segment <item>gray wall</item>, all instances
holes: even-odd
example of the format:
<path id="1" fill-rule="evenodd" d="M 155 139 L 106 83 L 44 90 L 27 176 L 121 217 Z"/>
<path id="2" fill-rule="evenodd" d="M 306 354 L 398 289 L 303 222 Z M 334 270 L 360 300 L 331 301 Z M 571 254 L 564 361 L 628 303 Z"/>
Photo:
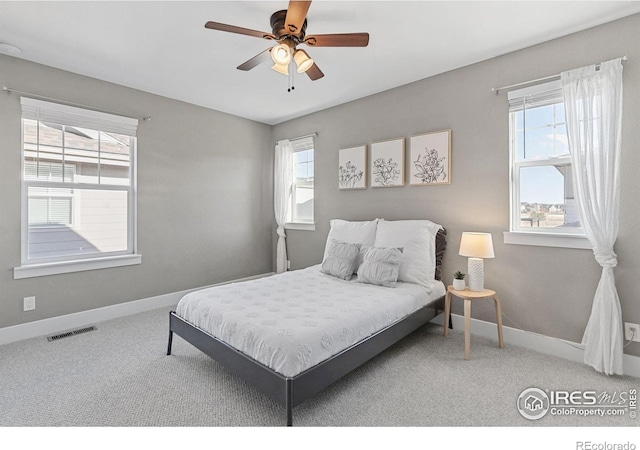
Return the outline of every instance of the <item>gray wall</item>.
<path id="1" fill-rule="evenodd" d="M 389 220 L 427 218 L 445 226 L 448 231 L 448 249 L 444 263 L 445 282 L 450 283 L 454 270 L 466 271 L 466 259 L 457 254 L 461 233 L 467 230 L 492 232 L 496 258 L 485 261 L 485 285 L 498 291 L 507 317 L 505 325 L 573 341 L 580 341 L 589 315 L 600 271 L 591 251 L 503 244 L 503 233 L 509 226 L 509 183 L 508 112 L 506 94 L 494 95 L 491 88 L 534 79 L 624 55 L 630 58 L 624 69 L 624 119 L 623 126 L 621 220 L 617 247 L 619 265 L 615 272 L 625 321 L 640 323 L 640 303 L 635 289 L 640 265 L 640 248 L 637 194 L 640 190 L 640 154 L 638 150 L 640 114 L 640 14 L 576 34 L 420 81 L 274 126 L 274 139 L 281 139 L 318 131 L 315 157 L 316 201 L 316 232 L 288 231 L 288 250 L 293 269 L 321 262 L 323 248 L 331 218 L 365 220 L 381 217 Z M 337 181 L 338 149 L 449 128 L 452 132 L 452 185 L 371 189 L 356 191 L 339 191 Z M 490 302 L 474 306 L 473 317 L 494 322 L 494 311 Z M 628 354 L 640 355 L 640 344 L 635 343 L 624 349 Z M 460 305 L 455 305 L 454 312 L 461 313 Z"/>
<path id="2" fill-rule="evenodd" d="M 0 55 L 0 82 L 9 87 L 136 117 L 153 116 L 150 122 L 140 122 L 138 134 L 138 249 L 142 256 L 142 265 L 17 280 L 13 280 L 12 268 L 20 265 L 20 186 L 21 148 L 20 125 L 21 111 L 19 95 L 0 93 L 0 289 L 0 327 L 4 327 L 182 290 L 272 271 L 271 229 L 272 225 L 272 143 L 270 126 L 10 57 Z M 23 312 L 23 297 L 36 295 L 37 307 L 35 311 Z"/>

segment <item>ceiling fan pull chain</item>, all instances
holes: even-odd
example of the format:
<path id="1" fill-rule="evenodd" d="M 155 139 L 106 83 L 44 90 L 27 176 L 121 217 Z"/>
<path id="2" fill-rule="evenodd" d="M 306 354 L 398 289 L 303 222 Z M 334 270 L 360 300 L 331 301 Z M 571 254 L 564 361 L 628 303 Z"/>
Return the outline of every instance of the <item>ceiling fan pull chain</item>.
<path id="1" fill-rule="evenodd" d="M 293 70 L 289 70 L 289 78 L 288 76 L 289 87 L 287 91 L 290 92 L 295 89 L 294 82 L 294 72 Z M 291 66 L 291 61 L 290 64 Z"/>

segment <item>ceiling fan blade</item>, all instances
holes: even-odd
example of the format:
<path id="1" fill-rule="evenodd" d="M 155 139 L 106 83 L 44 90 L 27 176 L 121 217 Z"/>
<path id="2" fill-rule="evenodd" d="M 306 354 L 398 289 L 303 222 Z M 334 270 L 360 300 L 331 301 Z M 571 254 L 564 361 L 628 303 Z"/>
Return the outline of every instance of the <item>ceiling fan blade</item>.
<path id="1" fill-rule="evenodd" d="M 312 81 L 314 81 L 324 77 L 324 74 L 315 63 L 305 72 L 307 74 Z"/>
<path id="2" fill-rule="evenodd" d="M 210 21 L 205 24 L 205 28 L 222 31 L 234 33 L 251 36 L 267 39 L 275 39 L 275 36 L 273 34 L 250 29 Z"/>
<path id="3" fill-rule="evenodd" d="M 344 34 L 335 34 L 313 35 L 307 36 L 303 43 L 313 47 L 367 47 L 369 40 L 369 33 L 346 33 Z"/>
<path id="4" fill-rule="evenodd" d="M 251 70 L 258 65 L 267 61 L 271 61 L 271 57 L 270 52 L 271 48 L 269 48 L 255 56 L 237 67 L 237 69 L 245 71 Z"/>
<path id="5" fill-rule="evenodd" d="M 298 1 L 290 0 L 285 20 L 285 30 L 294 35 L 299 35 L 302 29 L 311 1 Z"/>

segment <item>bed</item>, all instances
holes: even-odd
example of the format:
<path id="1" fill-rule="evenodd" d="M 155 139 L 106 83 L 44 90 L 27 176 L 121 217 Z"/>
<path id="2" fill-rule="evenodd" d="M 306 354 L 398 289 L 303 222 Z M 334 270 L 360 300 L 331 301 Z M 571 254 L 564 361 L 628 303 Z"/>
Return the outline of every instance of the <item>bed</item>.
<path id="1" fill-rule="evenodd" d="M 322 390 L 431 320 L 442 310 L 445 291 L 440 272 L 446 244 L 446 230 L 440 226 L 428 221 L 376 221 L 354 222 L 332 220 L 322 265 L 243 282 L 204 289 L 185 295 L 170 314 L 169 338 L 167 355 L 171 355 L 172 339 L 175 333 L 286 408 L 286 425 L 293 425 L 293 408 Z M 393 247 L 405 253 L 398 264 L 397 279 L 389 286 L 370 281 L 364 269 L 376 250 Z M 342 272 L 355 272 L 344 277 L 337 276 L 327 268 L 336 246 L 342 244 L 352 252 L 353 265 Z M 413 227 L 430 223 L 423 234 L 424 242 L 407 242 L 406 225 Z M 428 249 L 430 254 L 424 264 L 414 267 L 398 265 L 411 262 L 411 255 L 419 255 Z M 425 277 L 415 270 L 434 269 Z M 390 228 L 393 233 L 384 235 L 381 230 Z M 413 281 L 411 271 L 421 277 Z"/>

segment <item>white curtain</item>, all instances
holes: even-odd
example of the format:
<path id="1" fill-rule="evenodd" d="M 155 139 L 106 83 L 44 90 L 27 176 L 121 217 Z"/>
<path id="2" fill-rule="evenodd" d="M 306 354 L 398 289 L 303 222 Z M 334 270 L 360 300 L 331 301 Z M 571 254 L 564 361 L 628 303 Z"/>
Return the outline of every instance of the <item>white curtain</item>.
<path id="1" fill-rule="evenodd" d="M 584 362 L 599 371 L 609 375 L 623 373 L 623 342 L 621 308 L 615 284 L 613 269 L 617 264 L 617 257 L 614 251 L 614 244 L 618 235 L 620 182 L 619 174 L 622 108 L 622 62 L 620 58 L 612 61 L 601 63 L 599 69 L 594 65 L 561 73 L 571 160 L 574 176 L 574 190 L 582 225 L 591 244 L 597 261 L 602 266 L 602 274 L 595 294 L 591 313 L 582 341 L 585 346 Z"/>
<path id="2" fill-rule="evenodd" d="M 287 270 L 286 236 L 284 226 L 288 219 L 291 200 L 292 176 L 292 147 L 289 140 L 281 140 L 276 144 L 275 151 L 274 176 L 274 208 L 275 218 L 278 226 L 277 229 L 278 238 L 276 256 L 276 273 L 281 273 Z"/>

